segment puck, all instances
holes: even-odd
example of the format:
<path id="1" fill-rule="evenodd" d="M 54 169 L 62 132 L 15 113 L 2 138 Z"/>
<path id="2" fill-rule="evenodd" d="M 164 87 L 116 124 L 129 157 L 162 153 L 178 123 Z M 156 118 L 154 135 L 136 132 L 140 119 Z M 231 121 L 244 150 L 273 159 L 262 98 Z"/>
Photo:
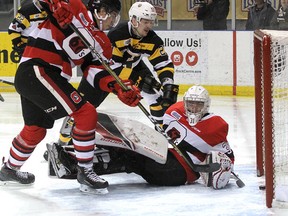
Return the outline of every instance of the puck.
<path id="1" fill-rule="evenodd" d="M 266 186 L 264 185 L 260 185 L 259 188 L 259 190 L 265 190 L 266 188 Z"/>

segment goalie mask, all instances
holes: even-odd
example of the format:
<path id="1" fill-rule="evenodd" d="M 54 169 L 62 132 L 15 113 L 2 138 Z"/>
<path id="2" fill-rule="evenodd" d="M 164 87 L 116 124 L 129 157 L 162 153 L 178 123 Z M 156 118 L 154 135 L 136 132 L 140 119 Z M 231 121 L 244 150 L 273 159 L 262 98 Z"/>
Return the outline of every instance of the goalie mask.
<path id="1" fill-rule="evenodd" d="M 99 27 L 101 31 L 102 30 L 101 28 L 102 22 L 108 19 L 108 18 L 112 18 L 111 27 L 115 27 L 119 22 L 120 20 L 120 16 L 121 4 L 120 0 L 89 0 L 88 4 L 87 5 L 88 8 L 98 21 L 99 19 L 100 25 Z M 103 16 L 99 15 L 99 14 L 102 9 L 104 9 L 106 13 L 105 16 Z"/>
<path id="2" fill-rule="evenodd" d="M 188 118 L 189 125 L 193 126 L 197 124 L 205 114 L 209 112 L 210 103 L 210 99 L 208 91 L 203 87 L 198 85 L 192 86 L 194 87 L 189 88 L 187 92 L 185 93 L 183 98 L 186 114 Z"/>
<path id="3" fill-rule="evenodd" d="M 135 18 L 138 23 L 143 19 L 149 20 L 153 22 L 153 25 L 157 25 L 158 23 L 156 10 L 155 10 L 154 6 L 147 2 L 135 2 L 131 7 L 129 11 L 129 19 L 131 23 L 132 18 Z"/>

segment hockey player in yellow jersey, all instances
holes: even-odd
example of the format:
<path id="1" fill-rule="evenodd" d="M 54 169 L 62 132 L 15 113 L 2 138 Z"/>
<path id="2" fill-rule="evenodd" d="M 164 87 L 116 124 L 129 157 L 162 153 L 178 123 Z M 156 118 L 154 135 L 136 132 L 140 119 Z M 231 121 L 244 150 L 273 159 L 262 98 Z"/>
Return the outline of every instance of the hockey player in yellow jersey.
<path id="1" fill-rule="evenodd" d="M 162 124 L 165 111 L 168 107 L 177 101 L 178 90 L 179 86 L 174 84 L 174 66 L 168 55 L 165 51 L 163 41 L 152 29 L 157 22 L 157 14 L 155 9 L 149 2 L 136 2 L 131 7 L 129 11 L 129 21 L 118 25 L 109 31 L 108 35 L 113 47 L 113 58 L 114 64 L 112 68 L 121 79 L 132 81 L 141 91 L 141 95 L 149 106 L 151 115 L 158 123 Z M 78 89 L 87 97 L 89 101 L 97 107 L 101 104 L 106 97 L 108 93 L 104 92 L 99 96 L 99 91 L 95 94 L 91 94 L 91 87 L 99 90 L 99 84 L 105 78 L 102 72 L 90 70 L 87 76 L 89 76 L 88 82 L 83 79 Z M 151 65 L 150 69 L 143 60 L 145 56 Z"/>
<path id="2" fill-rule="evenodd" d="M 42 8 L 38 1 L 34 0 L 33 1 L 29 0 L 29 1 L 26 0 L 18 10 L 16 15 L 10 24 L 8 28 L 8 33 L 11 39 L 13 47 L 14 52 L 15 50 L 21 57 L 25 47 L 26 46 L 29 34 L 41 23 L 47 18 L 47 12 L 44 10 Z"/>
<path id="3" fill-rule="evenodd" d="M 110 32 L 108 35 L 113 46 L 113 59 L 121 70 L 120 76 L 127 77 L 135 82 L 142 91 L 142 95 L 143 97 L 149 105 L 151 114 L 158 123 L 162 123 L 164 114 L 167 108 L 177 101 L 178 85 L 175 85 L 173 80 L 174 74 L 174 66 L 168 55 L 165 51 L 163 41 L 151 28 L 157 23 L 157 15 L 153 6 L 147 2 L 136 2 L 131 6 L 129 13 L 129 22 L 119 26 Z M 147 67 L 142 58 L 146 56 L 152 67 L 152 71 L 156 72 L 158 79 L 157 81 Z M 155 92 L 160 91 L 160 96 Z"/>

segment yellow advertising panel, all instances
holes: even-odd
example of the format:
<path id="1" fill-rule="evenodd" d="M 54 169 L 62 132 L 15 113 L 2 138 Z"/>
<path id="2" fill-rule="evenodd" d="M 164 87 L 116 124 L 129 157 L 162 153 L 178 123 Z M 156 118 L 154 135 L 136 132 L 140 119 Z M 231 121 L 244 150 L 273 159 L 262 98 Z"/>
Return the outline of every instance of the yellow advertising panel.
<path id="1" fill-rule="evenodd" d="M 15 75 L 16 69 L 20 59 L 19 58 L 18 54 L 12 50 L 12 43 L 10 37 L 7 32 L 0 32 L 0 77 L 14 77 Z"/>

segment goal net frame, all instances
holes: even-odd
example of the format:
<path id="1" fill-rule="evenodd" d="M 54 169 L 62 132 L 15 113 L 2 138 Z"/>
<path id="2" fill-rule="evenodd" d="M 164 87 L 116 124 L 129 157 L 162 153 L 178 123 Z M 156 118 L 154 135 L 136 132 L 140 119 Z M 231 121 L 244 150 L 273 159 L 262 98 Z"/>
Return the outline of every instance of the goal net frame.
<path id="1" fill-rule="evenodd" d="M 287 76 L 288 72 L 288 65 L 286 65 L 287 60 L 286 45 L 288 51 L 288 32 L 271 30 L 256 30 L 254 33 L 254 62 L 255 94 L 256 148 L 256 162 L 257 176 L 265 176 L 266 200 L 266 206 L 271 209 L 272 203 L 277 202 L 277 194 L 275 194 L 275 189 L 276 187 L 288 184 L 287 179 L 288 165 L 288 155 L 286 155 L 286 163 L 283 159 L 284 157 L 280 154 L 287 154 L 286 150 L 282 152 L 280 151 L 288 148 L 288 142 L 286 138 L 288 119 L 288 105 L 286 113 L 284 108 L 279 109 L 279 107 L 287 105 L 288 91 L 288 87 L 284 82 L 288 82 Z"/>

